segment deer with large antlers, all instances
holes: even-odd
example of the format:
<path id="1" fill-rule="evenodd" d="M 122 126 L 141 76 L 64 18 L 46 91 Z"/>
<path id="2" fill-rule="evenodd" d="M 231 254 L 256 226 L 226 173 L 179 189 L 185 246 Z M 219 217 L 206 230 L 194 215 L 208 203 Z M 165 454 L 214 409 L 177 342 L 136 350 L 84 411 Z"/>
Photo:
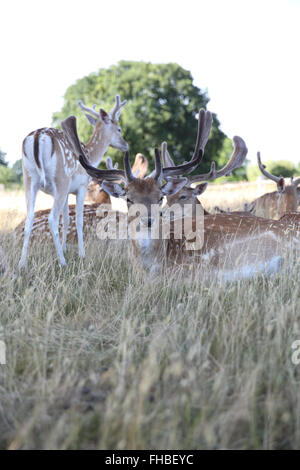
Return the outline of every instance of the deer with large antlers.
<path id="1" fill-rule="evenodd" d="M 181 176 L 194 170 L 201 159 L 202 153 L 199 142 L 191 161 L 175 167 L 162 167 L 159 152 L 155 149 L 155 171 L 153 176 L 140 180 L 134 177 L 130 166 L 128 151 L 124 157 L 124 170 L 113 169 L 109 170 L 100 170 L 92 167 L 80 146 L 76 130 L 76 119 L 71 117 L 63 123 L 74 145 L 74 151 L 78 154 L 80 162 L 91 177 L 104 179 L 103 188 L 112 196 L 125 198 L 129 209 L 134 203 L 145 208 L 145 216 L 140 218 L 140 229 L 138 237 L 133 240 L 134 250 L 141 257 L 142 265 L 152 271 L 159 271 L 164 265 L 185 264 L 191 265 L 197 263 L 204 266 L 210 266 L 217 270 L 221 270 L 225 279 L 231 280 L 250 277 L 259 272 L 270 273 L 278 270 L 281 258 L 280 253 L 282 241 L 288 243 L 288 236 L 289 228 L 278 221 L 267 221 L 263 219 L 237 215 L 220 214 L 212 216 L 204 216 L 203 246 L 195 251 L 185 250 L 186 243 L 185 232 L 178 238 L 178 227 L 183 220 L 190 219 L 190 225 L 194 226 L 197 222 L 197 218 L 192 216 L 172 220 L 170 226 L 170 239 L 164 239 L 151 236 L 152 227 L 156 224 L 164 223 L 162 218 L 157 219 L 152 217 L 151 206 L 161 207 L 163 196 L 170 196 L 180 191 L 187 183 L 187 179 Z M 239 138 L 234 140 L 237 145 L 234 151 L 236 160 L 241 163 L 247 152 L 243 140 Z M 216 175 L 215 165 L 212 165 L 209 175 Z M 125 182 L 125 188 L 114 182 L 121 179 Z M 290 231 L 293 236 L 296 232 Z"/>
<path id="2" fill-rule="evenodd" d="M 83 242 L 83 209 L 86 190 L 90 179 L 79 163 L 78 159 L 67 136 L 63 131 L 52 128 L 42 128 L 31 133 L 23 140 L 23 156 L 22 160 L 27 209 L 27 216 L 25 224 L 23 248 L 19 265 L 22 269 L 26 263 L 29 240 L 32 229 L 34 217 L 34 208 L 38 189 L 54 196 L 54 203 L 49 216 L 49 224 L 56 249 L 59 262 L 61 266 L 66 265 L 64 254 L 66 244 L 69 220 L 68 193 L 76 194 L 76 221 L 79 256 L 84 258 L 85 254 Z M 117 94 L 112 112 L 107 113 L 102 109 L 96 113 L 95 107 L 91 108 L 84 107 L 95 123 L 95 127 L 92 137 L 86 145 L 80 144 L 92 164 L 97 166 L 110 145 L 124 152 L 128 149 L 128 145 L 121 135 L 121 129 L 118 123 L 122 107 L 126 104 L 126 100 L 122 102 Z M 59 220 L 62 213 L 63 217 L 63 247 L 59 238 Z"/>
<path id="3" fill-rule="evenodd" d="M 277 184 L 277 191 L 267 193 L 256 199 L 249 205 L 248 210 L 253 214 L 265 218 L 280 219 L 285 213 L 296 211 L 299 203 L 299 192 L 298 187 L 300 183 L 300 178 L 293 180 L 292 178 L 290 185 L 286 185 L 284 178 L 275 176 L 266 170 L 266 166 L 261 161 L 260 151 L 257 154 L 258 166 L 262 174 Z"/>

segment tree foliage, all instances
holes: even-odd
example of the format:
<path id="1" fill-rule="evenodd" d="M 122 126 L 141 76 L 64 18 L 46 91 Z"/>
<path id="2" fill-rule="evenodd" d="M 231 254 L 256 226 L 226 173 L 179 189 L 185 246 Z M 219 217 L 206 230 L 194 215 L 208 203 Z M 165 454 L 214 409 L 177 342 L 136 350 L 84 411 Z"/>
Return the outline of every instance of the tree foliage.
<path id="1" fill-rule="evenodd" d="M 4 152 L 0 149 L 0 165 L 7 166 L 8 164 L 5 159 L 6 153 Z"/>
<path id="2" fill-rule="evenodd" d="M 285 160 L 279 160 L 277 161 L 269 161 L 265 163 L 267 171 L 268 171 L 276 176 L 291 177 L 297 175 L 298 172 L 293 162 Z M 257 164 L 248 166 L 246 173 L 249 180 L 253 181 L 262 175 Z"/>
<path id="3" fill-rule="evenodd" d="M 175 63 L 163 64 L 154 64 L 142 62 L 121 61 L 116 65 L 106 69 L 102 69 L 79 80 L 68 88 L 64 97 L 64 104 L 62 110 L 53 114 L 53 124 L 59 126 L 61 120 L 72 114 L 77 115 L 79 134 L 82 141 L 87 142 L 92 132 L 92 128 L 80 110 L 77 104 L 78 100 L 82 100 L 90 108 L 94 103 L 108 111 L 112 108 L 115 94 L 120 94 L 122 99 L 127 99 L 127 104 L 123 110 L 120 122 L 123 129 L 123 134 L 129 144 L 132 158 L 138 152 L 142 152 L 148 157 L 154 155 L 154 146 L 159 146 L 163 140 L 168 141 L 168 148 L 176 163 L 190 159 L 194 148 L 197 131 L 197 124 L 196 117 L 200 108 L 206 108 L 209 99 L 206 92 L 195 86 L 190 72 L 184 69 Z M 212 160 L 218 161 L 224 151 L 223 146 L 225 135 L 220 129 L 220 123 L 214 113 L 212 133 L 206 148 L 205 159 L 200 170 L 207 171 Z M 117 161 L 122 162 L 122 153 L 110 149 L 109 154 Z M 150 158 L 151 165 L 154 158 Z"/>

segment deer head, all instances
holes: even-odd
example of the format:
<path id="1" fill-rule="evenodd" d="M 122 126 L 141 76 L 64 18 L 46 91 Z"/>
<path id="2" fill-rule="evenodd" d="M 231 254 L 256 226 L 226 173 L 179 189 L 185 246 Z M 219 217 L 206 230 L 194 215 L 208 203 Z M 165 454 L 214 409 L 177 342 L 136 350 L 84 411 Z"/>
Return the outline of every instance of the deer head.
<path id="1" fill-rule="evenodd" d="M 87 191 L 87 199 L 95 203 L 102 204 L 110 204 L 110 198 L 108 194 L 102 189 L 102 181 L 98 180 L 92 180 L 89 184 Z M 135 161 L 132 167 L 132 172 L 134 176 L 140 178 L 144 178 L 148 168 L 148 160 L 143 154 L 139 153 L 136 156 Z M 112 161 L 109 156 L 106 160 L 106 165 L 108 169 L 118 168 L 118 164 L 113 165 Z"/>
<path id="2" fill-rule="evenodd" d="M 79 101 L 78 104 L 81 109 L 89 121 L 95 128 L 95 133 L 97 134 L 101 132 L 102 135 L 105 134 L 106 139 L 112 147 L 125 152 L 128 148 L 128 144 L 123 138 L 121 134 L 122 130 L 118 123 L 120 116 L 122 108 L 127 102 L 125 99 L 122 103 L 119 95 L 116 95 L 115 100 L 115 104 L 112 110 L 108 114 L 104 109 L 100 108 L 99 112 L 96 111 L 96 104 L 91 109 L 84 105 L 82 101 Z"/>

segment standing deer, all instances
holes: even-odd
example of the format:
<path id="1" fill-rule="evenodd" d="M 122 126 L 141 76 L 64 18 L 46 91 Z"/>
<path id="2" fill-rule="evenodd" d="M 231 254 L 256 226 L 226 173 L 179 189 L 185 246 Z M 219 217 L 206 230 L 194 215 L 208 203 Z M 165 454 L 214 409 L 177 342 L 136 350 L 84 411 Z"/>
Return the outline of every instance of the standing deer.
<path id="1" fill-rule="evenodd" d="M 64 254 L 66 243 L 69 221 L 68 195 L 71 193 L 76 195 L 76 221 L 79 256 L 84 258 L 85 254 L 83 242 L 83 210 L 85 194 L 90 179 L 81 166 L 64 131 L 52 128 L 42 128 L 31 133 L 24 139 L 22 160 L 27 209 L 27 215 L 25 225 L 23 247 L 19 267 L 23 268 L 26 263 L 29 240 L 33 224 L 36 196 L 39 189 L 46 193 L 51 194 L 54 198 L 54 203 L 49 216 L 49 224 L 56 249 L 59 262 L 62 267 L 66 265 Z M 102 109 L 97 112 L 93 109 L 85 108 L 92 115 L 95 122 L 95 127 L 92 137 L 86 145 L 80 144 L 94 166 L 98 166 L 109 145 L 124 152 L 128 149 L 128 145 L 121 135 L 121 129 L 118 123 L 122 107 L 126 104 L 126 101 L 121 102 L 119 94 L 115 99 L 115 104 L 111 112 L 107 113 Z M 61 213 L 63 216 L 63 247 L 60 242 L 58 227 Z"/>
<path id="2" fill-rule="evenodd" d="M 187 182 L 186 178 L 172 178 L 192 171 L 193 163 L 198 164 L 199 160 L 193 158 L 191 162 L 175 167 L 162 168 L 159 152 L 155 149 L 155 172 L 153 176 L 141 180 L 134 177 L 131 170 L 128 151 L 124 157 L 124 171 L 115 169 L 107 170 L 99 170 L 90 165 L 79 142 L 76 130 L 76 119 L 71 117 L 65 122 L 70 139 L 73 140 L 74 150 L 78 154 L 80 162 L 89 174 L 94 178 L 105 179 L 103 186 L 108 193 L 116 197 L 125 197 L 129 208 L 133 204 L 142 204 L 146 209 L 147 217 L 140 218 L 140 236 L 136 239 L 132 240 L 135 252 L 140 256 L 143 266 L 153 272 L 159 271 L 166 265 L 186 265 L 196 264 L 203 267 L 211 267 L 217 272 L 221 272 L 223 279 L 230 280 L 253 277 L 257 273 L 270 273 L 275 272 L 279 269 L 281 257 L 281 243 L 289 244 L 288 231 L 293 236 L 295 232 L 284 224 L 277 221 L 269 221 L 258 218 L 246 217 L 234 214 L 227 214 L 209 215 L 204 217 L 204 239 L 202 248 L 194 252 L 185 249 L 185 234 L 176 238 L 178 231 L 178 224 L 182 224 L 183 219 L 176 219 L 172 221 L 170 239 L 155 238 L 151 237 L 151 228 L 157 221 L 151 217 L 150 206 L 155 205 L 160 207 L 164 196 L 170 196 L 178 192 Z M 236 159 L 241 162 L 243 153 L 245 159 L 247 153 L 243 145 L 236 155 Z M 194 226 L 197 222 L 195 217 L 186 217 Z M 121 179 L 126 183 L 124 188 L 114 181 Z M 217 172 L 213 163 L 210 174 Z M 235 142 L 244 142 L 239 137 Z M 163 219 L 158 219 L 159 224 L 163 223 Z M 164 185 L 162 179 L 167 181 Z"/>
<path id="3" fill-rule="evenodd" d="M 258 164 L 259 168 L 263 175 L 275 182 L 277 185 L 277 191 L 267 193 L 253 201 L 249 206 L 249 211 L 254 215 L 266 218 L 279 219 L 286 213 L 296 211 L 299 203 L 299 197 L 298 186 L 300 183 L 300 178 L 291 181 L 291 185 L 286 185 L 283 177 L 278 177 L 268 172 L 265 165 L 261 161 L 260 152 L 257 153 Z"/>

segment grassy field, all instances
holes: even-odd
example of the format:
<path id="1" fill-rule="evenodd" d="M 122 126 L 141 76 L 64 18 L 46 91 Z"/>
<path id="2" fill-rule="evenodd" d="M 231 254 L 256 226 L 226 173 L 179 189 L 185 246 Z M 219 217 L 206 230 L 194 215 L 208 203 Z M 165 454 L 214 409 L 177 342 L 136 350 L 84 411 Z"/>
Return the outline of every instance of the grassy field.
<path id="1" fill-rule="evenodd" d="M 79 262 L 75 246 L 70 247 L 67 254 L 68 268 L 59 269 L 52 243 L 31 245 L 28 268 L 21 277 L 16 270 L 22 244 L 12 236 L 12 230 L 24 215 L 23 193 L 3 195 L 0 211 L 0 243 L 6 254 L 9 268 L 0 282 L 0 340 L 5 341 L 7 352 L 7 364 L 0 366 L 0 448 L 11 449 L 295 449 L 300 447 L 300 366 L 292 363 L 292 342 L 300 338 L 300 310 L 299 263 L 287 259 L 280 274 L 271 278 L 259 277 L 252 280 L 223 285 L 208 280 L 208 273 L 202 271 L 188 275 L 178 270 L 167 276 L 150 277 L 133 262 L 130 243 L 104 244 L 90 234 L 86 241 L 87 258 Z M 202 199 L 209 210 L 216 205 L 239 209 L 250 195 L 251 188 L 228 186 L 228 190 L 213 186 Z M 41 198 L 36 209 L 45 208 L 46 201 Z"/>

